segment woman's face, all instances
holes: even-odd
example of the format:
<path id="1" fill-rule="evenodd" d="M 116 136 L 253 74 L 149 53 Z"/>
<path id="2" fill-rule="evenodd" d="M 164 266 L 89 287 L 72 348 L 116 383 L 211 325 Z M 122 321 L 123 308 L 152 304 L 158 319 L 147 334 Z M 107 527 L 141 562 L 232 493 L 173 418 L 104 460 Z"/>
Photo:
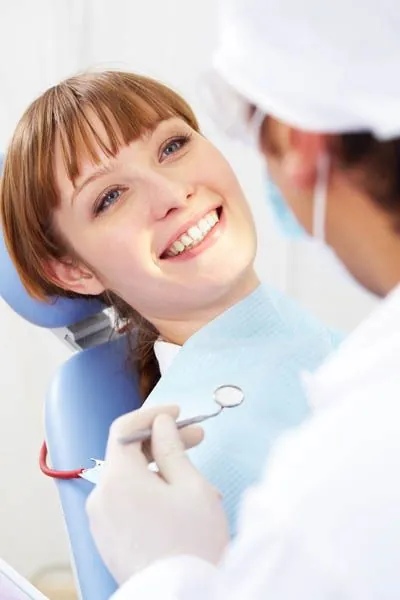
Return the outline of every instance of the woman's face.
<path id="1" fill-rule="evenodd" d="M 209 141 L 193 130 L 182 119 L 174 118 L 160 122 L 151 132 L 122 148 L 115 158 L 110 158 L 99 152 L 100 164 L 95 164 L 87 157 L 82 160 L 80 174 L 74 186 L 64 168 L 60 147 L 55 151 L 55 167 L 60 203 L 54 217 L 56 226 L 80 260 L 72 264 L 56 263 L 53 267 L 56 276 L 63 286 L 81 293 L 98 294 L 106 289 L 116 293 L 153 323 L 161 319 L 186 319 L 223 300 L 252 273 L 256 247 L 255 229 L 249 207 L 235 175 L 222 155 Z M 105 134 L 100 123 L 92 120 L 99 134 Z"/>

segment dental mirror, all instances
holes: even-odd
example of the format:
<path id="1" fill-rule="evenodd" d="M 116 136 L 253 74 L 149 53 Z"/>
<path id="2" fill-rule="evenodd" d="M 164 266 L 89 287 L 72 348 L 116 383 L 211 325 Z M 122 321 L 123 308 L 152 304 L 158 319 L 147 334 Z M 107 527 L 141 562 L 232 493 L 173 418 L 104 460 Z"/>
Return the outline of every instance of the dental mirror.
<path id="1" fill-rule="evenodd" d="M 214 390 L 213 398 L 215 402 L 219 407 L 218 410 L 212 413 L 204 415 L 200 415 L 190 418 L 181 420 L 176 422 L 177 428 L 180 429 L 192 425 L 197 424 L 217 416 L 225 409 L 229 408 L 233 408 L 241 405 L 244 399 L 244 394 L 241 388 L 235 385 L 222 385 Z M 149 428 L 134 432 L 132 435 L 125 436 L 119 439 L 119 442 L 124 445 L 132 443 L 145 441 L 151 438 L 152 430 Z"/>
<path id="2" fill-rule="evenodd" d="M 230 408 L 238 406 L 243 402 L 244 398 L 244 394 L 241 388 L 237 386 L 233 385 L 223 385 L 214 390 L 214 400 L 221 408 L 221 410 L 225 408 Z"/>

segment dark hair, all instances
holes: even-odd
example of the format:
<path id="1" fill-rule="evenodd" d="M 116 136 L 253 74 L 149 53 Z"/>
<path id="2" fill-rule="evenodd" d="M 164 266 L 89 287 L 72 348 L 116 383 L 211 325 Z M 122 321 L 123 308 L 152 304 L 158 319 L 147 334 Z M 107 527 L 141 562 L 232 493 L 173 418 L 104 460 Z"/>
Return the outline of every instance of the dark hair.
<path id="1" fill-rule="evenodd" d="M 159 333 L 156 328 L 136 311 L 133 310 L 131 306 L 115 294 L 106 291 L 101 297 L 105 304 L 111 307 L 115 310 L 117 318 L 117 329 L 120 334 L 125 334 L 127 338 L 129 354 L 128 359 L 131 367 L 136 370 L 139 376 L 139 391 L 143 402 L 156 385 L 161 376 L 158 362 L 154 350 L 154 343 L 159 338 Z"/>
<path id="2" fill-rule="evenodd" d="M 367 131 L 342 134 L 330 134 L 329 139 L 329 147 L 332 154 L 342 169 L 347 170 L 360 188 L 382 209 L 394 217 L 394 224 L 396 231 L 400 232 L 400 138 L 391 139 L 386 141 L 379 140 L 371 133 Z M 274 139 L 269 135 L 268 128 L 270 120 L 267 116 L 262 124 L 261 133 L 261 147 L 263 152 L 273 154 L 279 154 L 279 148 Z"/>
<path id="3" fill-rule="evenodd" d="M 21 119 L 14 134 L 6 156 L 0 194 L 1 221 L 6 245 L 26 289 L 34 297 L 42 300 L 52 296 L 75 297 L 79 295 L 61 288 L 51 277 L 46 267 L 50 259 L 59 260 L 73 253 L 54 226 L 52 215 L 60 200 L 56 185 L 53 160 L 55 145 L 59 138 L 65 166 L 69 177 L 73 182 L 79 174 L 80 157 L 85 153 L 98 164 L 97 148 L 109 156 L 115 156 L 121 147 L 128 144 L 161 120 L 177 116 L 183 119 L 195 130 L 199 130 L 197 120 L 190 107 L 178 94 L 155 80 L 130 73 L 108 71 L 106 72 L 85 74 L 70 78 L 48 90 L 31 104 Z M 104 293 L 102 299 L 116 310 L 118 316 L 125 324 L 128 339 L 135 340 L 133 358 L 139 372 L 142 399 L 146 398 L 160 377 L 160 372 L 153 348 L 158 331 L 126 303 L 112 293 Z M 106 132 L 106 141 L 99 136 L 91 122 L 91 115 L 98 117 Z"/>
<path id="4" fill-rule="evenodd" d="M 371 133 L 365 132 L 333 136 L 331 146 L 332 151 L 341 166 L 345 169 L 351 169 L 352 173 L 358 184 L 378 206 L 394 217 L 395 228 L 400 232 L 400 139 L 396 138 L 386 141 L 377 140 Z"/>

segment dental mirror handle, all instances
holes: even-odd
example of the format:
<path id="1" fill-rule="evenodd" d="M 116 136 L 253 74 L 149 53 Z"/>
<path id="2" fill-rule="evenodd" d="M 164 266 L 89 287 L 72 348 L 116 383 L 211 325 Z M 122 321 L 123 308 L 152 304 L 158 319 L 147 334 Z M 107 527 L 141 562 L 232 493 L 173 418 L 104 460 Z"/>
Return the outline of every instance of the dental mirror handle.
<path id="1" fill-rule="evenodd" d="M 215 412 L 207 415 L 200 415 L 193 417 L 181 420 L 176 422 L 177 429 L 179 430 L 185 427 L 197 424 L 217 416 L 223 411 L 223 406 Z M 140 430 L 130 435 L 122 437 L 118 440 L 121 444 L 126 445 L 131 443 L 142 442 L 147 440 L 151 438 L 152 432 L 152 428 Z"/>

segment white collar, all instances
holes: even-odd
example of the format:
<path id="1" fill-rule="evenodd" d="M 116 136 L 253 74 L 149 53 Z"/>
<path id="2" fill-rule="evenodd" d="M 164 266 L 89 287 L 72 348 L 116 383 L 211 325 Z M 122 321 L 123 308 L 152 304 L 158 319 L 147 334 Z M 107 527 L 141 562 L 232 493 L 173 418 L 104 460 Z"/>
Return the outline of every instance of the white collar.
<path id="1" fill-rule="evenodd" d="M 159 365 L 161 376 L 165 375 L 166 371 L 168 370 L 176 356 L 180 350 L 181 346 L 168 342 L 161 340 L 157 340 L 154 344 L 154 351 Z"/>

